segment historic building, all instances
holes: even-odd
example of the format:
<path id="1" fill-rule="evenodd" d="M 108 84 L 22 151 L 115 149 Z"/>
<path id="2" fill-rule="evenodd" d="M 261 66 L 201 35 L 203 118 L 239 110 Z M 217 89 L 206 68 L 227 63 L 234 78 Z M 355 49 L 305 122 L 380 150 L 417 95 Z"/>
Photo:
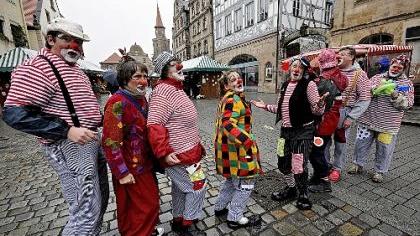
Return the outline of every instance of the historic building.
<path id="1" fill-rule="evenodd" d="M 342 0 L 336 2 L 334 13 L 334 23 L 331 32 L 331 45 L 338 46 L 361 43 L 366 44 L 383 44 L 410 45 L 414 47 L 412 58 L 412 69 L 411 73 L 416 75 L 415 83 L 420 84 L 420 1 L 409 1 L 405 4 L 401 1 L 375 0 Z M 420 88 L 416 91 L 420 92 Z"/>
<path id="2" fill-rule="evenodd" d="M 176 0 L 174 3 L 174 16 L 173 20 L 174 24 L 173 31 L 173 41 L 172 39 L 174 54 L 183 61 L 204 55 L 207 55 L 213 58 L 214 56 L 214 50 L 213 21 L 212 4 L 210 0 Z"/>
<path id="3" fill-rule="evenodd" d="M 329 28 L 333 1 L 329 0 L 214 0 L 213 5 L 213 17 L 215 36 L 215 59 L 232 67 L 240 72 L 244 78 L 246 88 L 263 92 L 275 92 L 281 81 L 277 79 L 278 64 L 277 59 L 294 55 L 316 49 L 325 47 L 327 29 Z M 277 17 L 280 11 L 281 18 Z"/>
<path id="4" fill-rule="evenodd" d="M 22 0 L 25 19 L 28 31 L 28 37 L 30 48 L 34 50 L 38 50 L 45 46 L 45 39 L 42 32 L 51 20 L 59 17 L 63 17 L 60 12 L 56 0 Z"/>
<path id="5" fill-rule="evenodd" d="M 165 28 L 163 25 L 159 8 L 158 4 L 157 6 L 156 24 L 155 27 L 155 35 L 157 37 L 153 39 L 153 43 L 154 51 L 153 60 L 160 54 L 165 51 L 170 51 L 170 43 L 169 39 L 166 38 L 165 32 Z"/>
<path id="6" fill-rule="evenodd" d="M 28 46 L 28 33 L 26 27 L 22 4 L 22 0 L 3 0 L 0 4 L 0 55 L 4 54 L 7 51 L 16 47 L 23 46 Z"/>
<path id="7" fill-rule="evenodd" d="M 130 48 L 127 54 L 133 58 L 138 62 L 144 64 L 148 69 L 150 74 L 152 72 L 153 68 L 153 64 L 149 56 L 145 53 L 141 47 L 141 46 L 136 43 L 134 43 Z M 121 56 L 114 52 L 114 53 L 105 60 L 101 62 L 100 63 L 102 69 L 106 70 L 110 69 L 111 70 L 116 70 L 116 68 L 120 61 L 121 57 Z"/>

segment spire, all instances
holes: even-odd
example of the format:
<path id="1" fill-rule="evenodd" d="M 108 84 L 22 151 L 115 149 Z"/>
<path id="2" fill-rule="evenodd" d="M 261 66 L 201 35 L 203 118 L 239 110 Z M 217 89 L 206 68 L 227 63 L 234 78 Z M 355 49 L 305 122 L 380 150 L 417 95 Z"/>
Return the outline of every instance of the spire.
<path id="1" fill-rule="evenodd" d="M 160 12 L 159 7 L 157 2 L 157 10 L 156 23 L 155 28 L 164 28 L 162 21 Z"/>

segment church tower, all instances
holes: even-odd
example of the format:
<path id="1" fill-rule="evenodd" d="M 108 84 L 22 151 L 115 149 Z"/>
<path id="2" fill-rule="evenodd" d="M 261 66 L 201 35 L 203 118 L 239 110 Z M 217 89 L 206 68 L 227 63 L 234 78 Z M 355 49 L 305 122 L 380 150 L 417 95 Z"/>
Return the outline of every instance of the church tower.
<path id="1" fill-rule="evenodd" d="M 153 43 L 154 51 L 153 60 L 160 54 L 164 51 L 170 51 L 170 43 L 169 39 L 166 38 L 165 32 L 165 28 L 163 25 L 159 8 L 158 4 L 157 6 L 157 12 L 155 30 L 155 34 L 156 38 L 153 39 Z"/>

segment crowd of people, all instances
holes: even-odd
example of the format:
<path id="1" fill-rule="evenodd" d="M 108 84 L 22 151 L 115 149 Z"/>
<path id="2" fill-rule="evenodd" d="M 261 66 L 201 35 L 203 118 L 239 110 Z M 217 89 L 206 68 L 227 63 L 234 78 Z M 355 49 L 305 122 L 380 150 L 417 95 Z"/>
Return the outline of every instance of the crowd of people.
<path id="1" fill-rule="evenodd" d="M 172 211 L 171 229 L 181 235 L 206 235 L 194 225 L 200 220 L 206 191 L 207 180 L 201 162 L 207 153 L 201 143 L 198 126 L 198 113 L 193 103 L 183 89 L 182 63 L 169 52 L 161 53 L 154 62 L 155 72 L 161 76 L 148 97 L 148 69 L 125 54 L 117 69 L 118 90 L 107 100 L 102 119 L 99 106 L 87 77 L 75 64 L 83 52 L 83 43 L 90 40 L 80 25 L 63 19 L 56 19 L 49 24 L 45 35 L 46 45 L 37 56 L 26 61 L 13 72 L 11 86 L 4 108 L 3 119 L 11 127 L 39 137 L 46 158 L 61 180 L 63 195 L 69 205 L 69 219 L 61 235 L 95 235 L 99 234 L 109 195 L 106 161 L 112 173 L 112 182 L 116 198 L 118 229 L 122 235 L 162 235 L 164 230 L 156 227 L 159 220 L 159 194 L 157 172 L 166 174 L 171 179 Z M 326 48 L 319 56 L 319 72 L 315 71 L 305 57 L 296 58 L 291 62 L 288 80 L 282 85 L 277 104 L 267 104 L 263 101 L 248 101 L 245 96 L 243 80 L 237 71 L 224 72 L 219 80 L 220 98 L 215 119 L 214 158 L 217 173 L 224 177 L 214 208 L 216 217 L 226 217 L 228 227 L 236 229 L 262 223 L 259 215 L 245 216 L 246 206 L 258 177 L 263 175 L 257 140 L 252 130 L 253 119 L 251 106 L 276 114 L 276 122 L 280 124 L 281 130 L 277 145 L 278 167 L 286 183 L 285 189 L 271 194 L 275 201 L 295 200 L 298 209 L 305 210 L 312 207 L 308 192 L 331 192 L 331 182 L 338 182 L 344 169 L 349 128 L 354 124 L 357 128 L 353 163 L 349 170 L 349 174 L 359 174 L 364 168 L 372 142 L 376 143 L 374 182 L 381 182 L 390 165 L 404 111 L 413 105 L 413 83 L 403 74 L 410 62 L 404 54 L 389 61 L 389 69 L 369 79 L 366 74 L 355 62 L 356 54 L 353 48 L 345 47 L 336 52 Z M 313 165 L 313 176 L 308 176 L 308 161 Z M 334 157 L 330 157 L 330 147 L 334 141 Z"/>

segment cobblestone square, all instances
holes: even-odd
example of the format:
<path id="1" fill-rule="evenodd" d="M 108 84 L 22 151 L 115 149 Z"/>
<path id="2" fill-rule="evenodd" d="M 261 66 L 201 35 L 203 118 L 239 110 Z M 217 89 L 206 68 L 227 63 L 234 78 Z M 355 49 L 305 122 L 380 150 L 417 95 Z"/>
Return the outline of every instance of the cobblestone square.
<path id="1" fill-rule="evenodd" d="M 270 198 L 271 192 L 285 187 L 277 168 L 275 152 L 279 129 L 274 126 L 274 115 L 254 108 L 254 129 L 261 152 L 263 169 L 267 173 L 258 179 L 256 188 L 248 205 L 247 215 L 258 214 L 262 216 L 263 222 L 261 227 L 244 229 L 233 231 L 227 227 L 226 219 L 214 217 L 213 206 L 218 194 L 218 189 L 223 178 L 216 175 L 215 166 L 212 156 L 212 144 L 214 117 L 218 100 L 197 100 L 195 103 L 200 116 L 200 133 L 208 154 L 203 163 L 208 179 L 207 192 L 203 212 L 203 219 L 198 223 L 198 227 L 209 235 L 344 235 L 420 235 L 420 138 L 420 127 L 404 125 L 401 130 L 390 171 L 381 184 L 374 183 L 369 179 L 372 172 L 373 156 L 370 152 L 369 164 L 363 174 L 354 176 L 343 173 L 342 181 L 333 185 L 333 191 L 328 194 L 311 194 L 314 205 L 310 211 L 298 211 L 293 202 L 273 202 Z M 62 196 L 58 177 L 45 160 L 35 138 L 13 130 L 0 120 L 0 235 L 58 235 L 67 220 L 67 205 Z M 158 175 L 161 198 L 160 224 L 166 232 L 170 231 L 171 210 L 170 181 L 165 175 Z M 111 195 L 102 228 L 102 235 L 118 235 L 115 208 L 116 210 L 115 198 L 111 186 Z M 260 98 L 269 102 L 275 102 L 277 95 L 250 93 L 247 99 Z M 347 165 L 352 157 L 352 144 L 355 136 L 352 131 L 347 156 Z"/>

